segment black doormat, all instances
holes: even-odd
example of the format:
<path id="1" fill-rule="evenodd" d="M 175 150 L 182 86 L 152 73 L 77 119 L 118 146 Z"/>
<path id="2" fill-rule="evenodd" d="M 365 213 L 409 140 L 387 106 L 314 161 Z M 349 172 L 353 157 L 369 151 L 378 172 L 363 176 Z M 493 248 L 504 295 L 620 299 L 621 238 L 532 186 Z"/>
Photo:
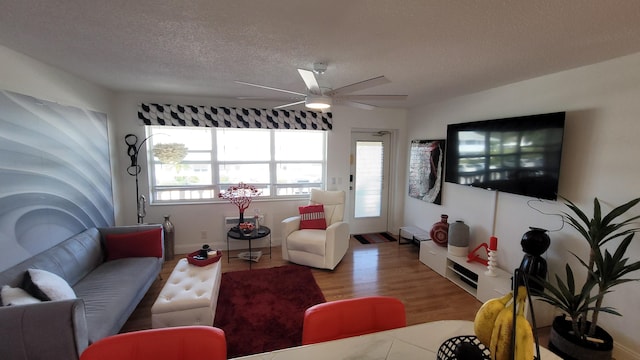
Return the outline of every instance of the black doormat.
<path id="1" fill-rule="evenodd" d="M 361 234 L 357 235 L 353 235 L 356 240 L 363 244 L 371 244 L 389 242 L 397 241 L 392 235 L 387 232 L 379 232 L 381 233 Z"/>

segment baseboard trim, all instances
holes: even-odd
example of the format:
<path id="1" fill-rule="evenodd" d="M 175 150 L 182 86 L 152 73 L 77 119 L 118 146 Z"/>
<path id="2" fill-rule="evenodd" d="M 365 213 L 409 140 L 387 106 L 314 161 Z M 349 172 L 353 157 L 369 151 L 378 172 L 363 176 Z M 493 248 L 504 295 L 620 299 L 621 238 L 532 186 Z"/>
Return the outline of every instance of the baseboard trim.
<path id="1" fill-rule="evenodd" d="M 640 360 L 640 354 L 621 344 L 614 341 L 614 347 L 612 357 L 613 355 L 613 359 L 618 360 Z"/>

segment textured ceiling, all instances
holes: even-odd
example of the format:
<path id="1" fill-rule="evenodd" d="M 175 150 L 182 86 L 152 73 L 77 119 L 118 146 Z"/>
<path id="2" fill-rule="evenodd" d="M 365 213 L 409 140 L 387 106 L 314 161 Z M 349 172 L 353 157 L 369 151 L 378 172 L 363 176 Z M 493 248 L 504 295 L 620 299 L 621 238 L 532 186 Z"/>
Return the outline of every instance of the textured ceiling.
<path id="1" fill-rule="evenodd" d="M 368 94 L 409 94 L 408 100 L 400 103 L 381 103 L 377 105 L 411 107 L 634 53 L 640 52 L 640 1 L 562 0 L 481 1 L 477 0 L 346 0 L 305 1 L 299 0 L 107 0 L 0 0 L 0 44 L 114 90 L 216 97 L 257 96 L 281 97 L 282 93 L 235 84 L 234 79 L 302 92 L 306 89 L 295 68 L 311 69 L 313 62 L 326 61 L 330 67 L 320 80 L 322 85 L 335 88 L 384 74 L 392 82 L 361 92 Z"/>

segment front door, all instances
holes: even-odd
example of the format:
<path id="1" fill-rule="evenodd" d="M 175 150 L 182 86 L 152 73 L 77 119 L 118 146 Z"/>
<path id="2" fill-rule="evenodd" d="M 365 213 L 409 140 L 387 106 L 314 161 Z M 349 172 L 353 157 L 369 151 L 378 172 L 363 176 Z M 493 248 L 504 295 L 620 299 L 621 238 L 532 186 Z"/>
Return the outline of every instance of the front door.
<path id="1" fill-rule="evenodd" d="M 349 224 L 351 233 L 356 234 L 370 233 L 387 231 L 388 201 L 389 154 L 388 147 L 390 136 L 389 132 L 384 131 L 380 132 L 353 132 L 351 144 L 351 161 L 350 194 L 352 207 Z"/>

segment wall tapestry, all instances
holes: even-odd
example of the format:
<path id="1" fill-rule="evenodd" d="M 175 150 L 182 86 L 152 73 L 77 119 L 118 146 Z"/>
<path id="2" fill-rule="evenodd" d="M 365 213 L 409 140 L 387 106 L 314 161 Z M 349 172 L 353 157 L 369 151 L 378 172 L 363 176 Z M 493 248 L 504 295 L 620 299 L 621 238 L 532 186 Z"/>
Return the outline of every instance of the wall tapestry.
<path id="1" fill-rule="evenodd" d="M 65 239 L 90 227 L 114 225 L 114 213 L 107 122 L 106 114 L 62 105 L 7 91 L 0 91 L 0 196 L 0 270 L 7 268 L 34 254 L 40 253 Z"/>
<path id="2" fill-rule="evenodd" d="M 444 164 L 444 158 L 445 140 L 411 140 L 409 172 L 409 188 L 408 195 L 415 198 L 428 202 L 441 205 L 441 192 Z"/>

